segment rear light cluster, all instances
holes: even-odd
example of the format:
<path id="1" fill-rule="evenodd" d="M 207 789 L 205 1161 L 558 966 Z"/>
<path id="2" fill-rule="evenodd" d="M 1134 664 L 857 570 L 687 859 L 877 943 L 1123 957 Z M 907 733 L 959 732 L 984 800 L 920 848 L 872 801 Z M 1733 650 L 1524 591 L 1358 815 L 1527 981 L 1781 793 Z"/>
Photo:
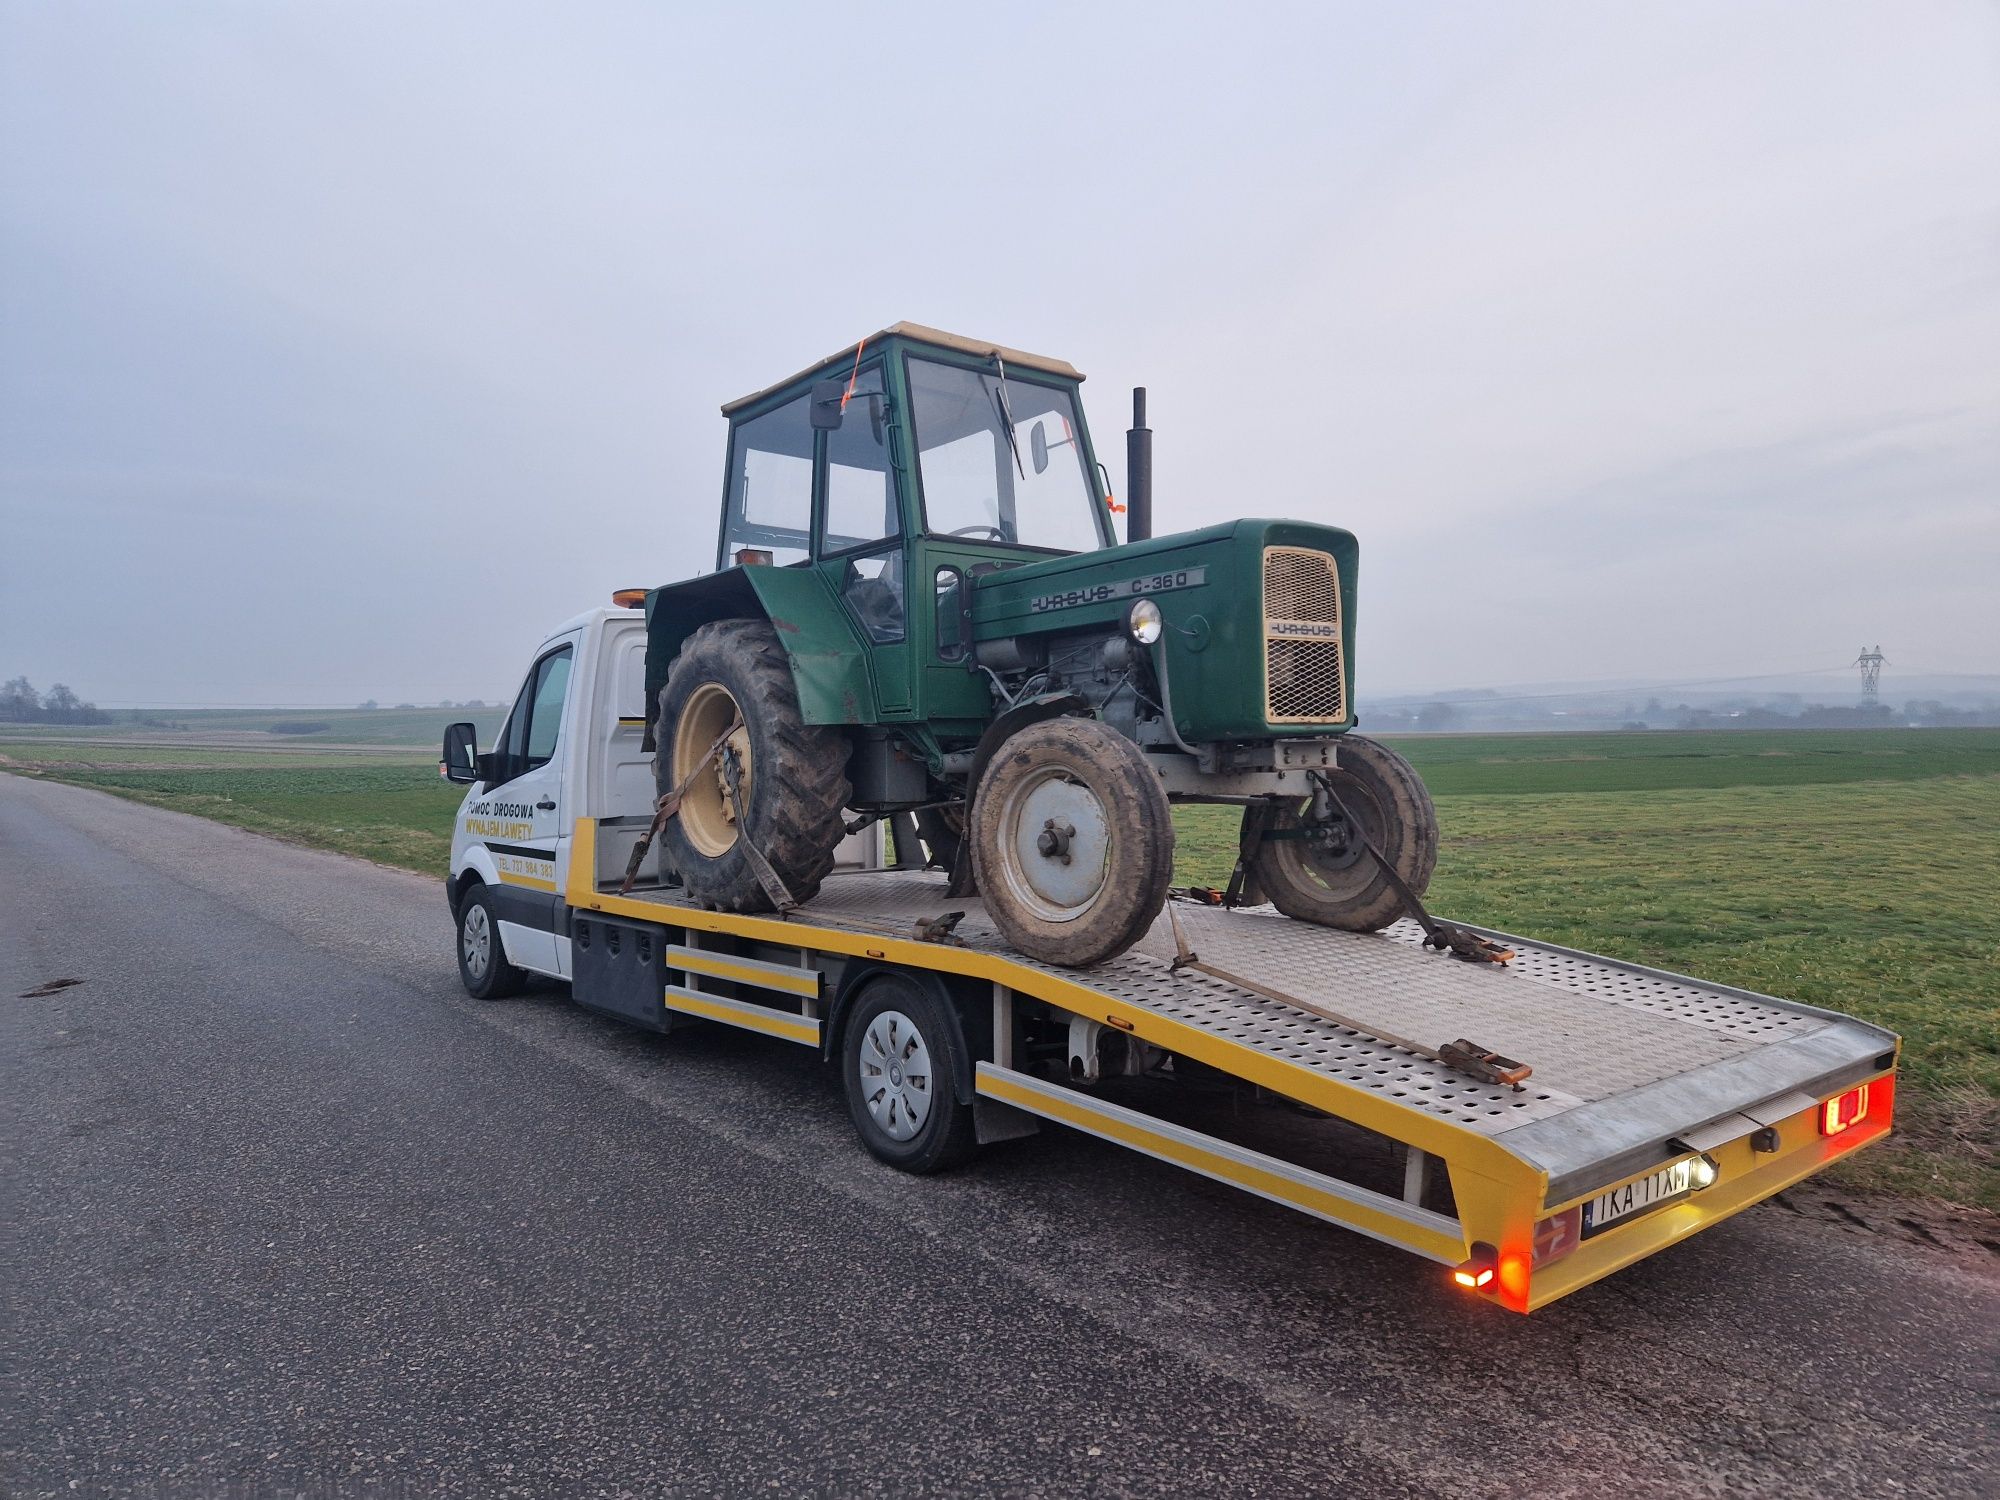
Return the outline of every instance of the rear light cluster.
<path id="1" fill-rule="evenodd" d="M 1823 1102 L 1820 1107 L 1820 1129 L 1823 1136 L 1830 1137 L 1839 1135 L 1865 1120 L 1869 1116 L 1871 1085 L 1862 1084 Z"/>

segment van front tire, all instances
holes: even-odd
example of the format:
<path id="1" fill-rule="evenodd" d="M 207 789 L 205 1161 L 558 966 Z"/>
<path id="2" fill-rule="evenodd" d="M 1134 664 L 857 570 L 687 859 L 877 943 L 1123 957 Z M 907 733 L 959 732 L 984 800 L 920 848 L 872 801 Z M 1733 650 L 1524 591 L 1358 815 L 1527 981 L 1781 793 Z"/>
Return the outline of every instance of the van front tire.
<path id="1" fill-rule="evenodd" d="M 518 993 L 525 987 L 526 973 L 508 960 L 488 889 L 483 885 L 474 885 L 461 899 L 457 915 L 459 969 L 463 985 L 470 996 L 484 1000 L 501 999 Z"/>

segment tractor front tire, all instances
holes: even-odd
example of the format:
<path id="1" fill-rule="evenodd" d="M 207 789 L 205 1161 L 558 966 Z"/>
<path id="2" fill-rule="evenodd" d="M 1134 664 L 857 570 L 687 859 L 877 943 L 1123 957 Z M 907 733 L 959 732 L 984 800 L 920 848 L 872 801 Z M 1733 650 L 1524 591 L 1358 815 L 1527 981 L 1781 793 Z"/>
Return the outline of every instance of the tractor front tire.
<path id="1" fill-rule="evenodd" d="M 1327 836 L 1315 837 L 1303 818 L 1307 804 L 1284 803 L 1246 810 L 1246 844 L 1252 848 L 1247 870 L 1279 912 L 1296 919 L 1353 931 L 1375 931 L 1404 916 L 1403 902 L 1366 849 L 1329 824 Z M 1340 800 L 1408 886 L 1420 896 L 1427 889 L 1437 858 L 1438 824 L 1432 800 L 1414 768 L 1400 755 L 1378 742 L 1351 733 L 1339 742 L 1336 769 L 1326 773 Z M 1263 832 L 1295 835 L 1281 838 L 1260 837 L 1249 821 L 1263 816 Z"/>
<path id="2" fill-rule="evenodd" d="M 660 837 L 665 863 L 677 871 L 690 898 L 708 908 L 741 912 L 768 911 L 774 906 L 743 850 L 746 837 L 759 850 L 797 903 L 810 901 L 833 866 L 850 789 L 845 773 L 848 746 L 840 730 L 805 724 L 788 660 L 774 628 L 764 619 L 730 619 L 704 625 L 693 631 L 672 663 L 660 698 L 654 779 L 662 797 L 687 782 L 679 813 L 667 822 Z M 721 754 L 701 763 L 711 746 L 739 719 L 728 742 L 737 762 L 745 826 L 740 826 Z"/>
<path id="3" fill-rule="evenodd" d="M 975 789 L 968 831 L 974 875 L 987 910 L 1010 944 L 1032 958 L 1067 967 L 1088 967 L 1123 952 L 1144 935 L 1163 907 L 1172 872 L 1174 832 L 1169 805 L 1156 773 L 1137 744 L 1097 720 L 1063 717 L 1028 725 L 1001 743 Z"/>

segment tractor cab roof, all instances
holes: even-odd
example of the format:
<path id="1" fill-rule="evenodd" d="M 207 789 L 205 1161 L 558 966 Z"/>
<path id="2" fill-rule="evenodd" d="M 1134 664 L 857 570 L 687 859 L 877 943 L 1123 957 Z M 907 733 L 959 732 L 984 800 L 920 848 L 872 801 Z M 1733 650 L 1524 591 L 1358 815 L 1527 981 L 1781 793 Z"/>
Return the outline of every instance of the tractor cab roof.
<path id="1" fill-rule="evenodd" d="M 893 340 L 982 357 L 997 354 L 1007 364 L 1081 381 L 1084 375 L 1068 362 L 982 341 L 905 321 L 868 335 L 853 346 L 848 346 L 787 378 L 722 406 L 721 411 L 727 416 L 813 378 L 826 375 L 854 362 L 859 351 Z"/>

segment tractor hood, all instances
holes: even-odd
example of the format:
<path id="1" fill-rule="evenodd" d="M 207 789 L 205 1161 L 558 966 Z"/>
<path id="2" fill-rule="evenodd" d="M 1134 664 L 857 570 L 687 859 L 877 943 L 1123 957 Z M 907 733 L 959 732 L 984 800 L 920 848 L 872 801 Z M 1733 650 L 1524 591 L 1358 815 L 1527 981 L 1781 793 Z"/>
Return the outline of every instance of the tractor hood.
<path id="1" fill-rule="evenodd" d="M 1012 567 L 978 577 L 972 599 L 976 639 L 1119 630 L 1134 599 L 1150 598 L 1159 606 L 1167 629 L 1163 640 L 1178 724 L 1189 739 L 1209 740 L 1336 732 L 1352 725 L 1351 686 L 1358 543 L 1346 530 L 1294 521 L 1247 519 L 1111 549 Z M 1285 600 L 1287 559 L 1300 559 L 1326 573 L 1325 564 L 1306 554 L 1330 556 L 1338 589 L 1320 588 L 1321 604 L 1299 621 Z M 1291 673 L 1296 654 L 1285 637 L 1296 637 L 1299 651 L 1311 650 L 1314 674 L 1338 678 L 1322 685 L 1304 714 L 1273 685 L 1275 673 Z"/>

